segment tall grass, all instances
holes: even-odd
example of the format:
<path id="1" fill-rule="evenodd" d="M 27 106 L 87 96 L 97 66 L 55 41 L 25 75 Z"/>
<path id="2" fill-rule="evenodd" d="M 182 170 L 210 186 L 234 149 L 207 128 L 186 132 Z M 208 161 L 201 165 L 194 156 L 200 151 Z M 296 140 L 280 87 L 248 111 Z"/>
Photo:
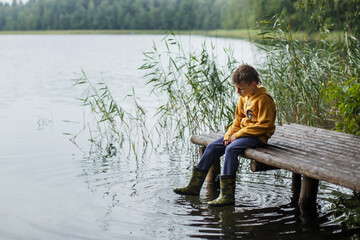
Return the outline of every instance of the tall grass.
<path id="1" fill-rule="evenodd" d="M 214 45 L 207 46 L 205 41 L 199 51 L 187 52 L 182 46 L 179 39 L 172 32 L 162 41 L 166 47 L 166 52 L 160 52 L 154 43 L 152 51 L 144 52 L 145 62 L 140 69 L 147 71 L 145 76 L 148 80 L 147 84 L 151 86 L 153 93 L 163 95 L 165 94 L 167 99 L 164 104 L 159 107 L 157 113 L 159 120 L 159 125 L 162 127 L 174 128 L 180 137 L 184 136 L 185 131 L 191 134 L 196 134 L 205 131 L 223 131 L 233 121 L 233 112 L 236 105 L 235 92 L 231 82 L 231 74 L 237 66 L 237 61 L 233 58 L 232 49 L 224 49 L 227 56 L 227 61 L 225 66 L 221 66 L 218 62 Z"/>
<path id="2" fill-rule="evenodd" d="M 124 110 L 124 109 L 114 98 L 108 86 L 103 79 L 95 84 L 89 79 L 84 71 L 82 71 L 82 76 L 74 81 L 74 85 L 78 87 L 83 87 L 83 97 L 78 98 L 84 106 L 88 107 L 90 111 L 90 119 L 84 126 L 83 130 L 79 133 L 74 135 L 71 140 L 75 143 L 77 136 L 86 129 L 89 129 L 90 140 L 96 147 L 96 151 L 104 152 L 104 158 L 115 156 L 119 150 L 124 150 L 122 145 L 126 144 L 128 145 L 128 149 L 132 151 L 137 159 L 138 150 L 140 149 L 144 151 L 151 142 L 151 135 L 146 125 L 146 110 L 139 104 L 139 100 L 135 95 L 135 91 L 131 94 L 124 97 L 127 98 L 132 97 L 134 108 L 134 114 Z"/>
<path id="3" fill-rule="evenodd" d="M 261 30 L 260 35 L 265 40 L 258 42 L 258 46 L 266 52 L 266 64 L 262 69 L 263 77 L 277 104 L 278 114 L 278 123 L 296 123 L 333 129 L 355 134 L 360 134 L 360 98 L 359 94 L 360 84 L 359 76 L 360 70 L 360 45 L 358 40 L 346 33 L 335 42 L 317 41 L 310 42 L 305 40 L 299 41 L 290 30 L 289 24 L 280 17 L 275 16 L 272 21 L 263 21 L 260 26 Z"/>
<path id="4" fill-rule="evenodd" d="M 277 107 L 277 120 L 278 124 L 295 123 L 337 130 L 360 135 L 360 129 L 360 45 L 358 40 L 346 33 L 335 42 L 298 40 L 290 30 L 289 25 L 279 17 L 274 17 L 272 21 L 262 21 L 259 36 L 264 40 L 254 43 L 266 53 L 266 59 L 263 64 L 256 67 L 260 72 L 267 89 L 275 99 Z M 233 121 L 233 113 L 237 102 L 230 75 L 240 63 L 233 57 L 232 49 L 224 49 L 227 59 L 226 65 L 219 64 L 215 46 L 204 42 L 201 48 L 195 51 L 187 51 L 183 48 L 179 39 L 171 32 L 162 42 L 166 47 L 165 51 L 161 50 L 154 44 L 152 50 L 144 53 L 144 63 L 141 67 L 153 94 L 160 95 L 166 99 L 158 108 L 156 114 L 158 124 L 156 128 L 160 139 L 172 132 L 172 137 L 182 137 L 207 131 L 224 131 Z M 125 111 L 114 99 L 109 88 L 103 80 L 94 85 L 83 72 L 83 77 L 75 81 L 75 85 L 86 85 L 84 97 L 80 99 L 84 105 L 89 106 L 94 116 L 96 131 L 89 131 L 98 135 L 92 135 L 91 140 L 100 146 L 106 141 L 106 151 L 112 153 L 115 145 L 120 147 L 126 139 L 135 154 L 138 147 L 146 147 L 153 137 L 147 122 L 148 117 L 135 93 L 127 96 L 133 98 L 135 113 L 131 114 Z"/>

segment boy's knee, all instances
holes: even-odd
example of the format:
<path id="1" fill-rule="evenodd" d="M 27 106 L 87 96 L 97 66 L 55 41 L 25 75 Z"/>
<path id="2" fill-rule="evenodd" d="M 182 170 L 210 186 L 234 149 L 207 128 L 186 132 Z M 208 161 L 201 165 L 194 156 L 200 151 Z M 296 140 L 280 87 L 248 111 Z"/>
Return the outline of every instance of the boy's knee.
<path id="1" fill-rule="evenodd" d="M 231 146 L 231 144 L 227 146 L 225 150 L 225 154 L 230 154 L 234 153 L 235 149 L 235 148 Z"/>
<path id="2" fill-rule="evenodd" d="M 225 154 L 234 155 L 239 155 L 243 153 L 245 149 L 240 148 L 237 146 L 233 145 L 232 147 L 231 143 L 225 150 Z"/>
<path id="3" fill-rule="evenodd" d="M 213 151 L 214 150 L 216 145 L 214 143 L 210 143 L 206 148 L 207 151 Z"/>

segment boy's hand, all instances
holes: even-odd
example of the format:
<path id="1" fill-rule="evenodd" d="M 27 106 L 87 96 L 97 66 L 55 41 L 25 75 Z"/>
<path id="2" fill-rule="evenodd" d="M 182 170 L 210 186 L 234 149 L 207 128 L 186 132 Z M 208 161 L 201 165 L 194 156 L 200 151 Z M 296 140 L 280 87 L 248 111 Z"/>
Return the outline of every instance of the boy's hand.
<path id="1" fill-rule="evenodd" d="M 229 139 L 229 144 L 235 141 L 236 139 L 236 138 L 233 134 Z"/>
<path id="2" fill-rule="evenodd" d="M 227 146 L 231 143 L 236 140 L 236 138 L 233 134 L 229 139 L 230 140 L 226 140 L 223 142 L 225 146 Z"/>

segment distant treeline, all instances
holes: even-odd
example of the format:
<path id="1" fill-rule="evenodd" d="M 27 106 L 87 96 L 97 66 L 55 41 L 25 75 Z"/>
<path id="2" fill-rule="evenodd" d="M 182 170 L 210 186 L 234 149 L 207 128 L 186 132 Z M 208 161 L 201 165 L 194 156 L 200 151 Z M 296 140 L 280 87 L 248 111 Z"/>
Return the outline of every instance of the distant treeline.
<path id="1" fill-rule="evenodd" d="M 290 26 L 295 30 L 301 27 L 306 30 L 316 27 L 309 19 L 314 16 L 312 11 L 306 11 L 302 5 L 311 3 L 317 8 L 317 2 L 321 2 L 324 7 L 322 14 L 317 14 L 316 17 L 322 17 L 327 16 L 325 20 L 329 22 L 329 29 L 339 30 L 337 28 L 351 27 L 353 32 L 359 32 L 360 24 L 359 8 L 360 0 L 248 0 L 31 0 L 24 5 L 21 1 L 13 0 L 13 4 L 6 4 L 0 3 L 0 30 L 53 30 L 76 29 L 169 29 L 177 30 L 239 29 L 256 27 L 256 22 L 261 20 L 268 19 L 277 14 L 283 13 L 291 22 Z"/>

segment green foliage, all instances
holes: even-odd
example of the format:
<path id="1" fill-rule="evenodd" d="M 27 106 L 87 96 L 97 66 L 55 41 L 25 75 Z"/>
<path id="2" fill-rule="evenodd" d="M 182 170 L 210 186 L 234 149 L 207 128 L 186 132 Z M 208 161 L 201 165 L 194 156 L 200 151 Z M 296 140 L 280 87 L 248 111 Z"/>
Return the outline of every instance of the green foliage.
<path id="1" fill-rule="evenodd" d="M 343 42 L 339 41 L 335 43 L 321 41 L 309 42 L 295 40 L 286 21 L 281 17 L 276 17 L 271 21 L 264 21 L 261 26 L 263 31 L 259 34 L 265 39 L 259 45 L 266 53 L 266 66 L 263 70 L 265 81 L 277 104 L 279 124 L 296 122 L 302 124 L 330 128 L 334 127 L 338 130 L 354 134 L 360 134 L 360 120 L 359 116 L 360 104 L 359 100 L 360 46 L 359 41 L 355 38 L 345 34 Z"/>
<path id="2" fill-rule="evenodd" d="M 280 124 L 289 123 L 297 123 L 315 126 L 329 127 L 327 112 L 328 107 L 322 97 L 321 91 L 326 85 L 328 77 L 328 73 L 322 68 L 324 61 L 328 57 L 326 51 L 315 44 L 305 43 L 294 38 L 286 21 L 279 17 L 274 17 L 272 21 L 264 21 L 261 26 L 262 31 L 260 34 L 266 41 L 260 42 L 259 47 L 266 52 L 265 68 L 262 70 L 264 81 L 268 89 L 272 93 L 277 105 L 277 119 Z"/>
<path id="3" fill-rule="evenodd" d="M 220 66 L 215 55 L 215 48 L 212 44 L 209 51 L 205 42 L 200 51 L 188 52 L 184 50 L 174 34 L 171 34 L 164 39 L 167 50 L 164 56 L 154 44 L 153 51 L 145 53 L 145 62 L 141 69 L 146 70 L 146 76 L 149 80 L 147 84 L 153 87 L 152 92 L 167 96 L 167 100 L 163 105 L 158 108 L 158 113 L 161 127 L 174 127 L 180 136 L 183 136 L 184 132 L 189 131 L 191 135 L 205 131 L 224 131 L 233 119 L 233 112 L 236 106 L 236 101 L 234 88 L 231 82 L 231 74 L 237 65 L 232 56 L 231 50 L 225 50 L 228 57 L 227 66 Z"/>
<path id="4" fill-rule="evenodd" d="M 345 229 L 352 229 L 356 228 L 359 229 L 360 227 L 360 193 L 354 192 L 353 196 L 346 196 L 340 193 L 337 193 L 338 197 L 337 199 L 333 201 L 332 208 L 335 214 L 335 216 L 341 224 Z"/>
<path id="5" fill-rule="evenodd" d="M 320 32 L 324 38 L 332 30 L 339 30 L 351 32 L 356 33 L 357 37 L 360 32 L 360 0 L 297 0 L 297 5 L 298 9 L 304 9 L 307 14 L 316 31 Z"/>
<path id="6" fill-rule="evenodd" d="M 166 29 L 186 30 L 241 29 L 255 28 L 257 22 L 270 19 L 276 14 L 283 12 L 284 17 L 289 23 L 292 30 L 302 29 L 307 32 L 320 32 L 325 37 L 331 30 L 352 32 L 358 34 L 360 30 L 360 0 L 255 0 L 129 0 L 44 0 L 34 0 L 23 4 L 16 0 L 12 5 L 0 3 L 0 30 L 40 30 L 101 29 L 131 29 L 136 30 L 155 29 L 159 30 Z"/>
<path id="7" fill-rule="evenodd" d="M 331 81 L 329 81 L 327 88 L 323 89 L 329 103 L 333 104 L 332 113 L 336 122 L 336 129 L 345 132 L 360 135 L 360 66 L 360 52 L 359 41 L 352 37 L 347 37 L 342 45 L 343 49 L 342 55 L 343 55 L 339 71 L 337 75 L 333 74 L 331 76 Z"/>
<path id="8" fill-rule="evenodd" d="M 75 0 L 37 0 L 22 4 L 14 4 L 12 5 L 0 3 L 0 30 L 46 30 L 50 29 L 54 30 L 75 29 L 177 29 L 181 30 L 198 29 L 217 29 L 221 27 L 220 18 L 221 13 L 225 0 L 149 0 Z"/>
<path id="9" fill-rule="evenodd" d="M 328 88 L 326 89 L 326 93 L 330 101 L 334 103 L 334 108 L 332 113 L 333 113 L 341 119 L 337 119 L 336 125 L 336 129 L 342 131 L 354 134 L 360 135 L 360 84 L 359 77 L 348 80 L 344 85 L 340 86 L 336 83 L 330 81 Z"/>

